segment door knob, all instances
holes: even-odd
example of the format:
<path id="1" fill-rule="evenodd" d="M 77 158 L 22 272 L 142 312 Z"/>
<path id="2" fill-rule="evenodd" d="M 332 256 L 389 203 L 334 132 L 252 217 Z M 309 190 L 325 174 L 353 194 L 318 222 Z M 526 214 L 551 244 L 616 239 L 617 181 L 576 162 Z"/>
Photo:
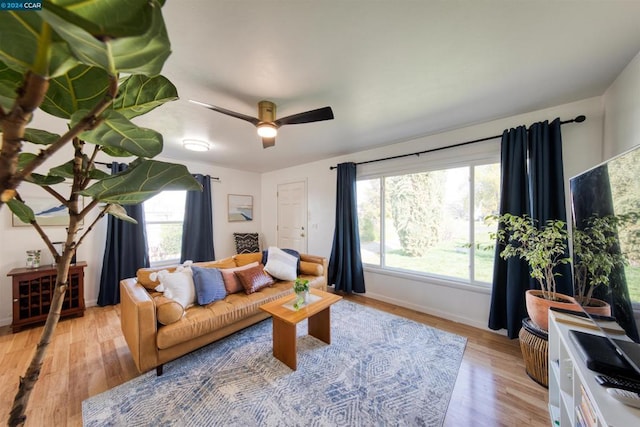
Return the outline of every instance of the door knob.
<path id="1" fill-rule="evenodd" d="M 300 237 L 304 237 L 305 235 L 306 234 L 302 233 L 301 232 Z"/>

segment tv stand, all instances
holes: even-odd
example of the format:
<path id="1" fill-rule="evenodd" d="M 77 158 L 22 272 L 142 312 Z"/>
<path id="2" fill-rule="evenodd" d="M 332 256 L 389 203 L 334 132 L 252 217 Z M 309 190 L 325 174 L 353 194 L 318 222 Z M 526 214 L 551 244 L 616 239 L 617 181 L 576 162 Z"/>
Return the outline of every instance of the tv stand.
<path id="1" fill-rule="evenodd" d="M 625 426 L 640 425 L 640 410 L 624 404 L 607 392 L 607 388 L 600 385 L 596 379 L 597 373 L 587 368 L 569 334 L 569 330 L 578 330 L 599 335 L 588 319 L 581 319 L 571 315 L 549 311 L 549 410 L 552 425 L 561 427 L 586 425 L 591 426 Z"/>

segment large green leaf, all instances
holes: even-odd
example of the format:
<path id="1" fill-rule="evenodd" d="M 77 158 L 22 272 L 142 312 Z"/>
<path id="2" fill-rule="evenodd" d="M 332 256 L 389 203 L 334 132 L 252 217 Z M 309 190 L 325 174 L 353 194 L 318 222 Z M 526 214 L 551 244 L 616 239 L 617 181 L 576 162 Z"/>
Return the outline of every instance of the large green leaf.
<path id="1" fill-rule="evenodd" d="M 41 186 L 48 186 L 53 185 L 64 182 L 65 178 L 59 176 L 49 175 L 43 175 L 35 173 L 31 173 L 30 175 L 25 178 L 25 180 L 34 184 Z"/>
<path id="2" fill-rule="evenodd" d="M 73 178 L 74 176 L 73 168 L 74 164 L 72 160 L 63 164 L 50 169 L 49 175 L 57 176 L 65 178 Z"/>
<path id="3" fill-rule="evenodd" d="M 36 60 L 39 38 L 43 23 L 42 19 L 36 12 L 30 11 L 23 12 L 13 11 L 3 11 L 0 16 L 0 59 L 19 72 L 24 72 L 32 68 Z M 50 42 L 50 58 L 48 72 L 48 76 L 57 76 L 63 74 L 78 62 L 71 55 L 67 44 L 54 34 Z"/>
<path id="4" fill-rule="evenodd" d="M 9 111 L 12 107 L 17 96 L 17 90 L 23 80 L 23 75 L 19 72 L 12 69 L 4 63 L 0 61 L 0 105 L 5 111 Z"/>
<path id="5" fill-rule="evenodd" d="M 114 203 L 124 205 L 141 203 L 162 191 L 169 190 L 202 190 L 202 186 L 194 179 L 185 166 L 157 161 L 138 159 L 125 171 L 95 183 L 80 194 L 108 203 Z"/>
<path id="6" fill-rule="evenodd" d="M 20 153 L 18 157 L 18 169 L 22 169 L 37 157 L 37 155 L 32 153 Z"/>
<path id="7" fill-rule="evenodd" d="M 54 30 L 50 40 L 41 41 L 50 45 L 50 57 L 48 76 L 55 77 L 62 75 L 79 62 L 102 68 L 112 75 L 121 72 L 158 75 L 171 50 L 159 2 L 152 0 L 109 0 L 63 0 L 57 4 L 45 1 L 43 11 L 3 11 L 0 16 L 0 60 L 20 72 L 31 70 L 36 61 L 44 21 Z"/>
<path id="8" fill-rule="evenodd" d="M 101 170 L 93 168 L 89 173 L 89 177 L 92 179 L 96 180 L 100 180 L 108 178 L 111 175 Z"/>
<path id="9" fill-rule="evenodd" d="M 49 145 L 55 142 L 60 139 L 59 135 L 42 130 L 38 129 L 28 128 L 25 131 L 23 139 L 32 143 L 42 145 Z"/>
<path id="10" fill-rule="evenodd" d="M 131 223 L 138 224 L 138 221 L 131 217 L 127 215 L 125 208 L 120 205 L 116 204 L 109 204 L 105 212 L 117 218 Z"/>
<path id="11" fill-rule="evenodd" d="M 6 203 L 7 205 L 14 215 L 15 214 L 23 223 L 30 223 L 35 220 L 35 215 L 32 209 L 22 202 L 14 198 Z"/>
<path id="12" fill-rule="evenodd" d="M 74 176 L 74 161 L 72 160 L 51 169 L 50 168 L 49 175 L 59 177 L 68 178 L 72 179 Z M 98 169 L 92 168 L 89 172 L 89 179 L 99 180 L 104 179 L 109 177 L 110 175 Z M 83 167 L 86 168 L 89 160 L 85 154 L 83 161 Z"/>
<path id="13" fill-rule="evenodd" d="M 96 66 L 104 69 L 112 75 L 116 75 L 116 71 L 106 44 L 93 36 L 90 32 L 79 26 L 72 24 L 49 9 L 44 9 L 37 12 L 53 29 L 57 35 L 68 43 L 70 50 L 76 59 L 82 63 L 87 65 Z"/>
<path id="14" fill-rule="evenodd" d="M 39 34 L 41 29 L 42 21 L 36 13 L 30 12 L 3 11 L 0 15 L 0 50 L 0 58 L 7 64 L 21 71 L 29 70 L 34 61 L 36 54 Z"/>
<path id="15" fill-rule="evenodd" d="M 145 114 L 168 101 L 172 101 L 178 98 L 177 89 L 169 80 L 162 76 L 149 77 L 142 75 L 132 75 L 125 79 L 121 84 L 119 88 L 118 94 L 113 104 L 114 109 L 129 119 Z"/>
<path id="16" fill-rule="evenodd" d="M 40 108 L 50 114 L 60 118 L 69 119 L 74 112 L 80 109 L 91 109 L 104 97 L 109 85 L 108 74 L 104 69 L 81 64 L 68 71 L 65 75 L 57 77 L 51 80 L 50 85 L 45 98 Z"/>
<path id="17" fill-rule="evenodd" d="M 136 35 L 119 37 L 105 37 L 95 38 L 101 34 L 92 34 L 96 29 L 92 26 L 86 25 L 86 20 L 80 17 L 74 17 L 72 13 L 67 11 L 61 12 L 59 8 L 49 7 L 38 12 L 51 26 L 59 37 L 66 41 L 75 57 L 82 63 L 103 68 L 110 74 L 114 75 L 118 72 L 123 72 L 135 74 L 158 75 L 163 65 L 170 53 L 170 45 L 160 6 L 155 2 L 146 2 L 143 8 L 139 9 L 137 15 L 130 17 L 128 10 L 124 16 L 128 16 L 125 26 L 129 26 L 131 22 L 136 22 L 145 31 Z M 110 3 L 110 15 L 118 14 L 118 10 Z M 92 11 L 91 19 L 98 19 Z"/>
<path id="18" fill-rule="evenodd" d="M 152 9 L 148 0 L 58 0 L 55 4 L 46 1 L 42 7 L 55 13 L 71 23 L 81 27 L 93 34 L 102 38 L 107 37 L 111 38 L 138 35 L 142 34 L 150 26 Z"/>
<path id="19" fill-rule="evenodd" d="M 102 146 L 101 149 L 104 153 L 112 157 L 130 157 L 133 155 L 127 151 L 126 150 L 115 147 L 106 146 Z"/>
<path id="20" fill-rule="evenodd" d="M 159 75 L 164 64 L 171 52 L 169 39 L 161 12 L 161 8 L 154 2 L 151 25 L 148 30 L 142 35 L 134 37 L 124 37 L 111 40 L 109 42 L 115 65 L 118 71 L 134 74 L 142 74 L 152 76 Z"/>
<path id="21" fill-rule="evenodd" d="M 106 110 L 102 116 L 104 119 L 94 130 L 81 133 L 80 138 L 87 142 L 103 146 L 118 148 L 124 150 L 132 155 L 143 157 L 153 157 L 157 155 L 162 151 L 163 141 L 161 134 L 151 129 L 138 127 L 121 114 L 112 110 Z M 87 114 L 87 110 L 81 110 L 72 115 L 72 125 L 76 123 Z"/>

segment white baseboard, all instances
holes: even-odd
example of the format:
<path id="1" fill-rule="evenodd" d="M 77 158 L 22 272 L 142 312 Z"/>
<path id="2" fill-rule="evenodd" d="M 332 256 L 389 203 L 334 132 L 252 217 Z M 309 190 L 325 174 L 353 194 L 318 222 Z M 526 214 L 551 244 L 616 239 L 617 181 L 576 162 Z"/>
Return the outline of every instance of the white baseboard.
<path id="1" fill-rule="evenodd" d="M 398 306 L 408 308 L 420 312 L 467 325 L 499 334 L 506 335 L 503 331 L 495 331 L 488 328 L 487 324 L 474 319 L 456 315 L 453 315 L 449 312 L 420 305 L 374 293 L 366 292 L 364 295 L 370 298 L 393 304 Z"/>
<path id="2" fill-rule="evenodd" d="M 7 317 L 5 318 L 1 318 L 0 321 L 0 326 L 4 326 L 11 325 L 13 318 L 11 317 Z"/>
<path id="3" fill-rule="evenodd" d="M 13 317 L 7 317 L 3 318 L 0 318 L 0 327 L 2 326 L 6 326 L 11 325 L 13 321 Z M 89 300 L 89 301 L 85 300 L 85 307 L 87 308 L 97 306 L 97 299 L 93 300 Z"/>

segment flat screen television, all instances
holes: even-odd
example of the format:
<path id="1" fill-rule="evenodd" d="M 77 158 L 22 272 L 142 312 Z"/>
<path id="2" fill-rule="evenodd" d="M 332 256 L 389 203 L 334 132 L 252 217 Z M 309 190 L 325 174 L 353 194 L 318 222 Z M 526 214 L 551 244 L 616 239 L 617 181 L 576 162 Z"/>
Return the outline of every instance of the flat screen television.
<path id="1" fill-rule="evenodd" d="M 576 246 L 575 240 L 581 231 L 597 230 L 595 221 L 609 226 L 601 230 L 613 239 L 613 243 L 602 250 L 621 255 L 623 263 L 616 263 L 610 272 L 606 275 L 609 279 L 608 285 L 597 286 L 593 293 L 593 297 L 609 302 L 611 306 L 611 314 L 632 340 L 639 343 L 638 331 L 633 311 L 633 304 L 637 306 L 640 301 L 640 224 L 638 220 L 640 213 L 640 145 L 628 151 L 596 166 L 570 179 L 570 186 L 572 210 L 572 229 L 579 231 L 573 233 L 575 250 Z M 574 268 L 580 254 L 574 250 Z M 574 284 L 578 272 L 574 271 Z"/>

